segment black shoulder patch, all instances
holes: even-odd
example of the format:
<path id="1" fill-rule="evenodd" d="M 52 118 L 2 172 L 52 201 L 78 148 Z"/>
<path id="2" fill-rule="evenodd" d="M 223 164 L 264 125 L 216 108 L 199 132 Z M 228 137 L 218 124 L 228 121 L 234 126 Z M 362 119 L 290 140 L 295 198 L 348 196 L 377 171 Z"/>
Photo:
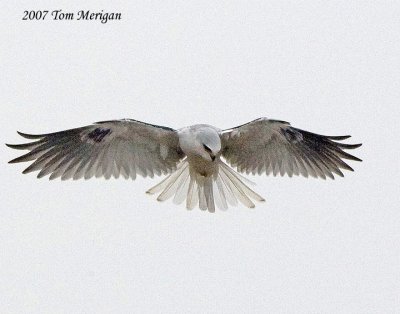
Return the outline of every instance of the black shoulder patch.
<path id="1" fill-rule="evenodd" d="M 100 142 L 108 135 L 112 133 L 111 130 L 112 129 L 97 128 L 95 129 L 89 133 L 88 134 L 88 138 L 94 141 L 99 143 Z"/>
<path id="2" fill-rule="evenodd" d="M 289 142 L 293 142 L 295 143 L 300 141 L 303 140 L 303 135 L 299 132 L 298 131 L 293 129 L 294 128 L 281 128 L 281 132 Z"/>

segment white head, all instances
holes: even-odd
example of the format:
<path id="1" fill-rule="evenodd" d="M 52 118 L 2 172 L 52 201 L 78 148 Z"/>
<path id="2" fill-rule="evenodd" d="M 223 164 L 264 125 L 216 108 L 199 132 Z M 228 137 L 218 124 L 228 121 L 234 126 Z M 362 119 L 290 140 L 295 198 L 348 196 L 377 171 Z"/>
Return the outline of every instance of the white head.
<path id="1" fill-rule="evenodd" d="M 221 148 L 221 142 L 220 137 L 217 131 L 212 128 L 205 127 L 198 130 L 196 137 L 196 141 L 198 145 L 198 151 L 203 158 L 207 160 L 214 161 L 216 156 L 220 152 Z"/>
<path id="2" fill-rule="evenodd" d="M 221 148 L 221 142 L 220 137 L 216 129 L 210 126 L 206 125 L 196 125 L 190 127 L 184 128 L 180 133 L 180 145 L 185 154 L 189 156 L 199 156 L 208 161 L 214 161 L 216 157 L 220 152 Z"/>

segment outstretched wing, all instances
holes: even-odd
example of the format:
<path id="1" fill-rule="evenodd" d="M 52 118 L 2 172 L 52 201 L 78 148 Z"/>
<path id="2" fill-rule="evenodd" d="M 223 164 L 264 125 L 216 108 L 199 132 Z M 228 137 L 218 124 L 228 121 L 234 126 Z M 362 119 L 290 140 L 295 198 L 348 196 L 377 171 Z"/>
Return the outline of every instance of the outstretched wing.
<path id="1" fill-rule="evenodd" d="M 31 143 L 15 145 L 7 144 L 10 148 L 19 149 L 25 149 L 31 151 L 26 154 L 10 161 L 10 163 L 22 162 L 35 160 L 23 173 L 39 170 L 38 179 L 51 173 L 50 180 L 59 177 L 63 180 L 84 178 L 88 179 L 94 176 L 99 177 L 104 176 L 107 180 L 112 176 L 117 178 L 120 174 L 126 178 L 130 177 L 135 180 L 137 174 L 145 177 L 169 173 L 176 169 L 176 165 L 184 156 L 179 147 L 178 135 L 175 130 L 165 127 L 157 126 L 130 119 L 98 122 L 88 126 L 53 133 L 38 135 L 31 135 L 18 132 L 24 138 L 35 140 Z"/>
<path id="2" fill-rule="evenodd" d="M 349 138 L 351 136 L 326 136 L 312 133 L 292 127 L 288 122 L 261 118 L 246 124 L 221 132 L 222 148 L 222 156 L 234 167 L 240 172 L 278 175 L 299 175 L 325 178 L 329 177 L 334 179 L 333 173 L 344 176 L 340 169 L 353 170 L 343 159 L 359 161 L 362 160 L 345 152 L 344 149 L 355 149 L 363 144 L 345 144 L 336 142 Z"/>

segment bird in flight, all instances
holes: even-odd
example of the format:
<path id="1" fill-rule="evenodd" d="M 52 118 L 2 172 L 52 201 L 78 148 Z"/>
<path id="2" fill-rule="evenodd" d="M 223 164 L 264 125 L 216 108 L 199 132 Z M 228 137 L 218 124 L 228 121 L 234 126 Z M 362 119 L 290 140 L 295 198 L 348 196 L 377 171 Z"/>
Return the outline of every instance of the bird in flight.
<path id="1" fill-rule="evenodd" d="M 168 175 L 165 179 L 146 192 L 150 194 L 158 194 L 157 200 L 164 201 L 172 197 L 175 204 L 182 204 L 185 200 L 187 209 L 192 209 L 197 206 L 202 210 L 215 211 L 215 207 L 225 210 L 230 205 L 235 206 L 239 202 L 250 208 L 255 207 L 254 201 L 265 201 L 262 197 L 246 185 L 249 181 L 237 172 L 249 174 L 297 175 L 334 179 L 334 174 L 344 177 L 341 169 L 354 171 L 343 159 L 362 161 L 343 150 L 359 148 L 362 144 L 346 144 L 338 142 L 346 139 L 351 136 L 324 136 L 292 127 L 288 122 L 263 118 L 259 118 L 248 123 L 226 130 L 203 124 L 186 127 L 177 130 L 167 127 L 154 125 L 131 119 L 127 119 L 97 122 L 91 125 L 53 133 L 34 135 L 18 132 L 22 137 L 34 141 L 24 144 L 5 144 L 11 148 L 30 151 L 25 154 L 10 161 L 12 163 L 35 161 L 22 172 L 25 173 L 39 170 L 38 179 L 50 174 L 50 181 L 61 176 L 61 180 L 100 177 L 108 179 L 112 176 L 135 179 L 137 175 L 153 177 L 157 175 Z"/>

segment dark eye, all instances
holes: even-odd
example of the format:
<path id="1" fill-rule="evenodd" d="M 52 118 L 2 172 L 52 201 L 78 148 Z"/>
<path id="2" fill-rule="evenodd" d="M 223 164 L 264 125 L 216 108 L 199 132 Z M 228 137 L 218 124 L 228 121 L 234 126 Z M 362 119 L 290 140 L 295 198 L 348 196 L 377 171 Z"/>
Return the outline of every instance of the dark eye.
<path id="1" fill-rule="evenodd" d="M 207 145 L 203 144 L 204 149 L 209 153 L 213 152 L 211 150 Z"/>

